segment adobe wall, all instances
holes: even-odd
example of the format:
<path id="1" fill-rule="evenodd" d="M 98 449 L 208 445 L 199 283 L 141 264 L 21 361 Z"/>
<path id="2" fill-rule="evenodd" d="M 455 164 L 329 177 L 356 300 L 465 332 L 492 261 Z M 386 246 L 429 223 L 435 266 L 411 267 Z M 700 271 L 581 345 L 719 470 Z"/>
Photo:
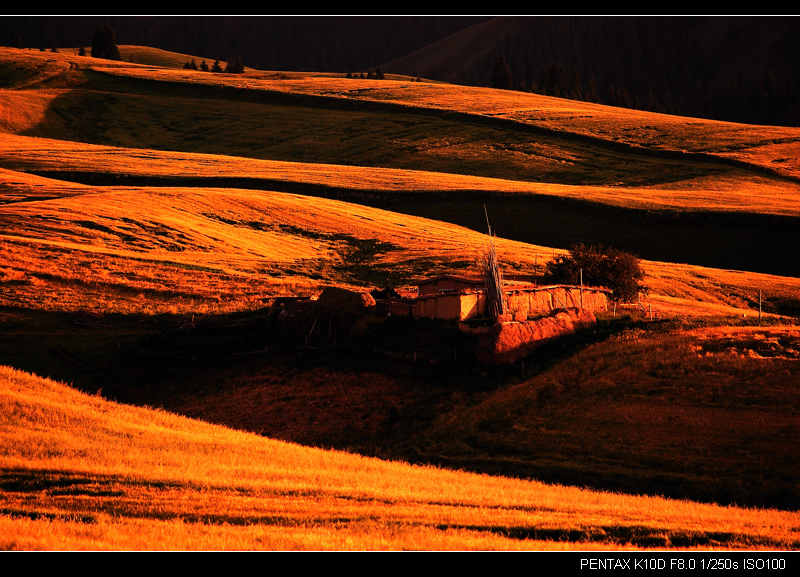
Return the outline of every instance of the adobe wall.
<path id="1" fill-rule="evenodd" d="M 482 330 L 470 331 L 479 338 L 475 350 L 477 358 L 482 362 L 494 364 L 512 363 L 530 354 L 533 350 L 549 340 L 573 333 L 596 324 L 597 320 L 593 312 L 588 310 L 566 309 L 538 319 L 521 322 L 515 321 L 495 324 Z"/>
<path id="2" fill-rule="evenodd" d="M 506 292 L 506 302 L 509 319 L 521 322 L 559 310 L 571 308 L 581 308 L 595 313 L 608 310 L 609 297 L 606 291 L 594 288 L 584 288 L 582 299 L 580 287 L 562 286 L 554 286 L 534 289 L 511 290 Z M 411 302 L 392 303 L 389 310 L 395 315 L 411 315 L 417 318 L 464 321 L 473 318 L 480 318 L 486 316 L 486 295 L 480 290 L 461 293 L 422 296 Z"/>
<path id="3" fill-rule="evenodd" d="M 456 294 L 451 295 L 441 295 L 433 297 L 425 297 L 417 299 L 413 305 L 413 316 L 417 318 L 424 318 L 446 320 L 463 320 L 462 315 L 462 295 Z"/>
<path id="4" fill-rule="evenodd" d="M 571 308 L 576 308 L 594 312 L 608 311 L 608 297 L 607 292 L 591 288 L 585 288 L 581 291 L 580 287 L 553 286 L 533 290 L 515 291 L 509 291 L 506 296 L 508 308 L 508 312 L 514 320 L 524 321 L 529 318 L 551 313 L 556 310 Z"/>

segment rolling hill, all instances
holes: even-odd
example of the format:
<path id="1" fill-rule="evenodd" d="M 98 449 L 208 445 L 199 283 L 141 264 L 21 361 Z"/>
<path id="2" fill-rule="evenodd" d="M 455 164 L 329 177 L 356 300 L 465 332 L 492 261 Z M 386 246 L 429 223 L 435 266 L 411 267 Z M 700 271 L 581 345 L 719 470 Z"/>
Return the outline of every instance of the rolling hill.
<path id="1" fill-rule="evenodd" d="M 466 549 L 669 547 L 762 548 L 796 547 L 796 514 L 771 510 L 750 510 L 647 497 L 621 495 L 381 461 L 350 454 L 303 447 L 199 422 L 160 411 L 117 404 L 8 367 L 0 367 L 0 547 L 4 549 Z"/>
<path id="2" fill-rule="evenodd" d="M 792 73 L 797 45 L 797 21 L 786 17 L 646 17 L 638 16 L 577 17 L 540 16 L 534 17 L 498 17 L 474 24 L 384 65 L 385 70 L 418 73 L 447 82 L 491 86 L 497 58 L 502 58 L 509 67 L 511 86 L 517 89 L 658 112 L 757 123 L 794 124 L 800 120 L 792 104 L 797 85 Z"/>
<path id="3" fill-rule="evenodd" d="M 790 256 L 800 218 L 800 129 L 671 116 L 526 93 L 450 85 L 397 76 L 378 81 L 325 73 L 248 70 L 243 76 L 182 70 L 183 55 L 127 46 L 132 63 L 0 47 L 0 364 L 73 383 L 85 393 L 9 368 L 0 369 L 0 546 L 8 548 L 153 548 L 156 537 L 176 548 L 603 548 L 640 546 L 797 548 L 796 402 L 800 265 Z M 350 351 L 285 351 L 270 330 L 270 304 L 278 297 L 317 295 L 324 285 L 363 289 L 407 287 L 434 275 L 472 272 L 486 247 L 484 205 L 491 216 L 499 259 L 507 278 L 541 282 L 546 263 L 577 241 L 606 242 L 641 254 L 647 291 L 639 304 L 603 317 L 595 328 L 533 354 L 521 370 L 422 366 Z M 284 440 L 369 455 L 620 491 L 787 509 L 783 512 L 605 493 L 409 465 L 288 444 Z M 160 407 L 265 437 L 109 401 Z"/>
<path id="4" fill-rule="evenodd" d="M 528 94 L 401 80 L 359 80 L 325 74 L 252 71 L 244 75 L 221 75 L 106 61 L 76 56 L 4 49 L 5 67 L 42 75 L 30 88 L 0 91 L 7 168 L 51 171 L 54 178 L 91 178 L 93 184 L 112 184 L 116 181 L 96 174 L 105 170 L 126 176 L 127 182 L 184 185 L 180 179 L 165 181 L 169 169 L 179 178 L 211 160 L 175 155 L 170 169 L 162 168 L 157 182 L 131 180 L 131 176 L 155 175 L 148 162 L 96 165 L 104 149 L 94 149 L 95 161 L 76 160 L 89 154 L 90 147 L 57 156 L 73 173 L 58 175 L 53 162 L 17 135 L 49 137 L 52 150 L 64 147 L 53 139 L 152 149 L 349 166 L 291 169 L 291 164 L 266 169 L 244 161 L 218 178 L 201 180 L 201 168 L 192 185 L 229 186 L 329 195 L 482 230 L 482 204 L 488 200 L 504 235 L 523 242 L 565 248 L 581 240 L 613 244 L 647 258 L 780 274 L 797 274 L 796 264 L 772 248 L 792 243 L 799 189 L 790 163 L 798 129 L 751 126 L 661 115 Z M 462 186 L 472 188 L 469 202 L 451 195 L 425 196 L 430 191 L 455 191 Z M 381 194 L 382 189 L 423 188 L 412 198 Z M 321 184 L 326 170 L 348 174 Z M 387 172 L 377 181 L 375 168 L 399 168 L 407 172 Z M 353 193 L 347 186 L 361 190 L 374 185 L 378 194 Z M 509 198 L 508 192 L 530 192 L 534 198 Z M 60 74 L 37 72 L 43 64 L 60 69 Z M 440 173 L 418 178 L 407 169 Z M 264 176 L 242 177 L 251 168 Z M 318 177 L 293 176 L 315 172 Z M 140 152 L 152 160 L 154 152 Z M 458 175 L 481 177 L 471 181 Z"/>
<path id="5" fill-rule="evenodd" d="M 210 188 L 94 186 L 59 181 L 7 170 L 0 172 L 6 203 L 0 205 L 0 234 L 2 238 L 3 304 L 62 310 L 212 312 L 253 309 L 275 296 L 312 293 L 319 284 L 331 283 L 349 286 L 378 286 L 390 271 L 399 284 L 411 284 L 429 275 L 473 268 L 487 241 L 485 235 L 455 225 L 337 200 L 270 191 Z M 658 314 L 720 315 L 753 315 L 748 310 L 757 291 L 762 290 L 767 301 L 795 298 L 800 279 L 654 262 L 645 264 L 651 300 Z M 498 251 L 509 273 L 536 276 L 555 250 L 498 238 Z"/>

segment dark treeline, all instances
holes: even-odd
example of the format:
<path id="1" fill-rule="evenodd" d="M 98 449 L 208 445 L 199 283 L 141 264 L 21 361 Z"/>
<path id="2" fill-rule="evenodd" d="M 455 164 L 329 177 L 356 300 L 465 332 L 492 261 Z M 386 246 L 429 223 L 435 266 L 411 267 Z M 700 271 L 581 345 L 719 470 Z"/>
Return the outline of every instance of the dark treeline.
<path id="1" fill-rule="evenodd" d="M 385 62 L 404 55 L 485 18 L 449 17 L 93 17 L 78 16 L 74 17 L 0 17 L 0 44 L 30 48 L 73 47 L 81 44 L 88 45 L 97 28 L 106 24 L 112 27 L 120 44 L 142 44 L 191 54 L 212 60 L 219 59 L 224 61 L 233 56 L 242 57 L 248 66 L 282 70 L 356 71 L 374 69 Z"/>
<path id="2" fill-rule="evenodd" d="M 424 76 L 459 83 L 509 88 L 660 112 L 755 123 L 800 124 L 800 73 L 800 18 L 698 17 L 534 17 L 526 18 L 497 18 L 471 26 L 418 52 L 386 65 L 389 72 L 419 71 Z"/>

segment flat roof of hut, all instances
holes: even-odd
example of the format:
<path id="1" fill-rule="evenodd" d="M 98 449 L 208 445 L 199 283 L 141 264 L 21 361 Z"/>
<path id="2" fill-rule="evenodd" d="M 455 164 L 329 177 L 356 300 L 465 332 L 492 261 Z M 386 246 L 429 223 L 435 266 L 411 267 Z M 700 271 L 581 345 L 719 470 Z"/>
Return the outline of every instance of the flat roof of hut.
<path id="1" fill-rule="evenodd" d="M 453 275 L 440 275 L 420 282 L 418 285 L 419 297 L 426 296 L 484 289 L 485 285 L 484 280 L 474 277 L 468 277 Z"/>

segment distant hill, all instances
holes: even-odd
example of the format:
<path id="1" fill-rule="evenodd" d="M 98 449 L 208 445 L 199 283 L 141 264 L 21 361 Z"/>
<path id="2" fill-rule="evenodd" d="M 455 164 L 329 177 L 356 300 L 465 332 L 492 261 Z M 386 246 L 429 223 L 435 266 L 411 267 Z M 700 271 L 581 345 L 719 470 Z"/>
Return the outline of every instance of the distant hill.
<path id="1" fill-rule="evenodd" d="M 347 72 L 365 70 L 425 46 L 464 27 L 482 21 L 486 18 L 448 17 L 229 17 L 157 16 L 135 17 L 109 16 L 46 17 L 29 16 L 25 17 L 0 17 L 0 45 L 34 48 L 44 48 L 88 45 L 96 28 L 107 23 L 114 29 L 119 43 L 154 46 L 167 50 L 221 60 L 238 55 L 242 57 L 245 65 L 264 69 Z"/>
<path id="2" fill-rule="evenodd" d="M 797 125 L 800 121 L 800 111 L 795 104 L 800 90 L 800 79 L 794 72 L 800 59 L 800 20 L 795 18 L 745 18 L 505 17 L 477 23 L 401 58 L 390 61 L 383 67 L 391 72 L 416 73 L 426 77 L 466 84 L 490 85 L 498 57 L 504 59 L 512 72 L 512 88 L 620 106 L 677 114 L 743 122 Z"/>
<path id="3" fill-rule="evenodd" d="M 246 65 L 261 69 L 333 72 L 362 71 L 373 68 L 466 84 L 489 85 L 499 56 L 509 65 L 512 87 L 544 94 L 667 113 L 761 124 L 800 125 L 800 109 L 794 105 L 800 92 L 800 78 L 794 72 L 800 59 L 800 19 L 759 17 L 500 17 L 496 18 L 432 17 L 41 17 L 0 17 L 0 45 L 47 49 L 88 44 L 95 29 L 106 22 L 115 29 L 119 44 L 156 46 L 165 50 L 222 60 L 241 55 Z"/>

